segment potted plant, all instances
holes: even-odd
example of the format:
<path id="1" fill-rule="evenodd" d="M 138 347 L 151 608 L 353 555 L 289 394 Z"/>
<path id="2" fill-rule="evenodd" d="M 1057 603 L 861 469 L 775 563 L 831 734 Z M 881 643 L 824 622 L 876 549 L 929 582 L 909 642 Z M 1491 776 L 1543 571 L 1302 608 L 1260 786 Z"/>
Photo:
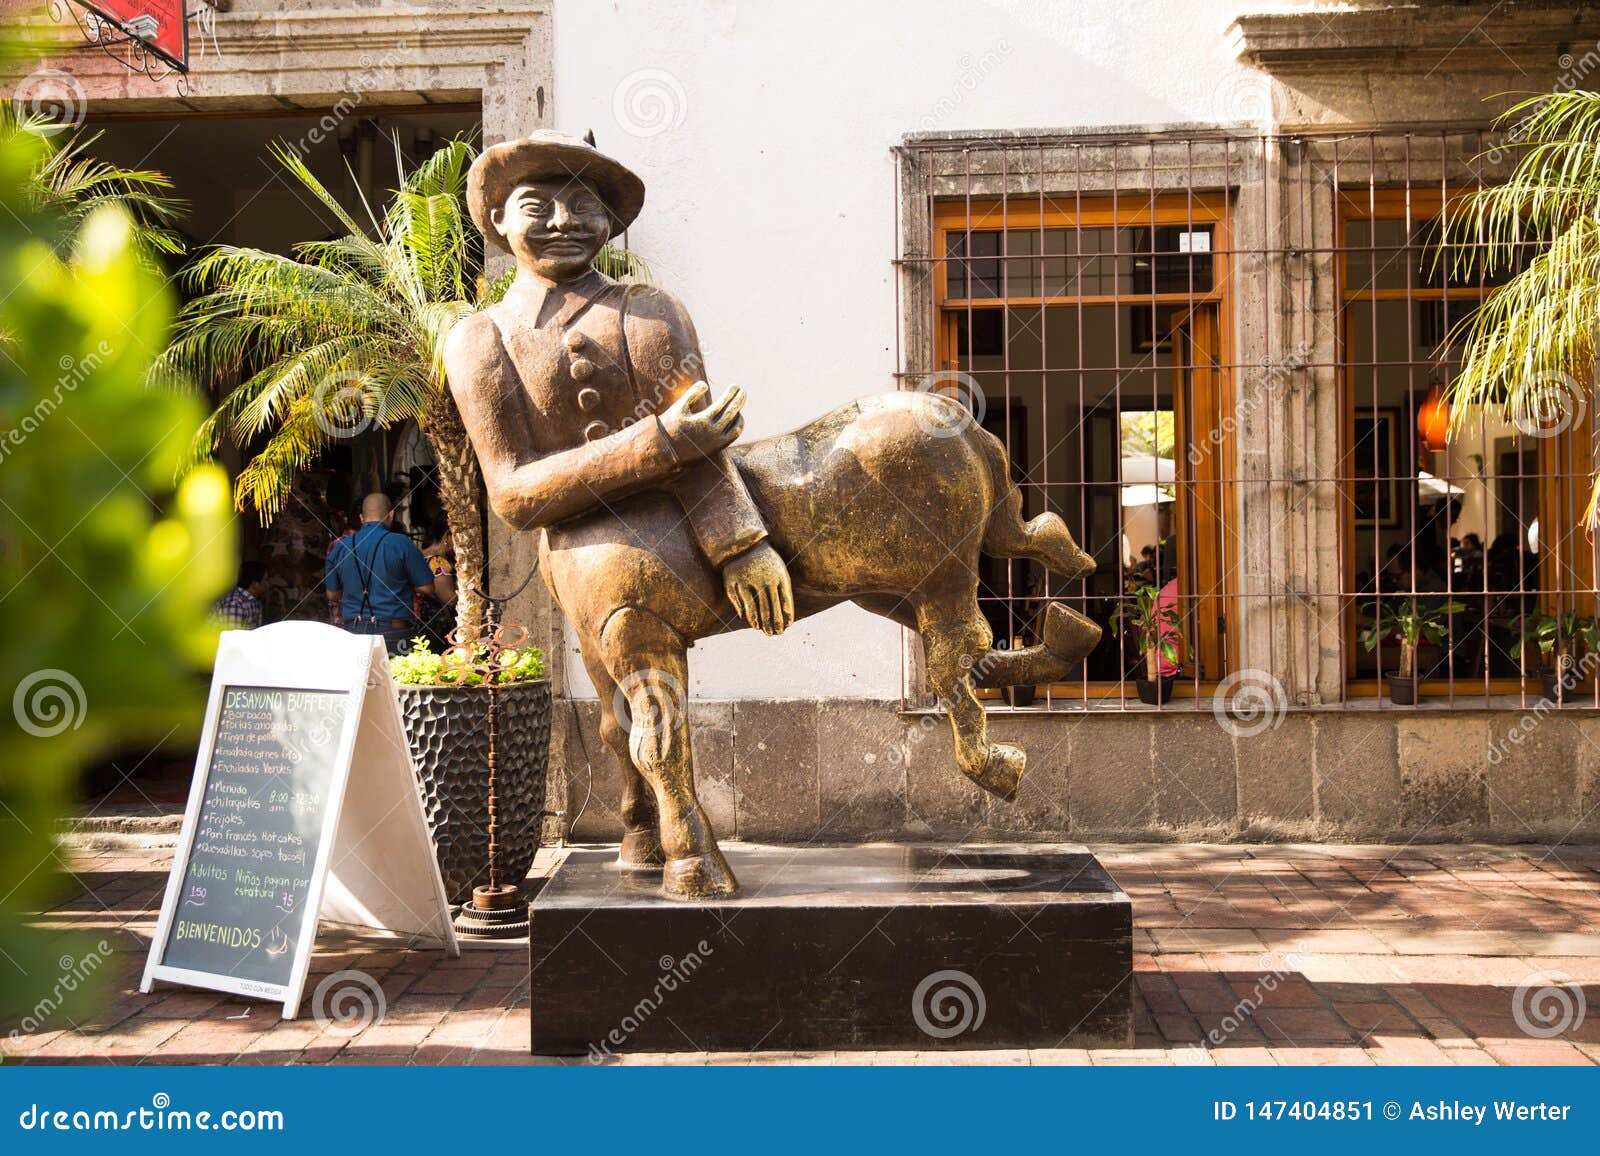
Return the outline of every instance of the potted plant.
<path id="1" fill-rule="evenodd" d="M 1580 642 L 1588 653 L 1600 652 L 1600 625 L 1594 617 L 1575 613 L 1553 614 L 1541 612 L 1523 616 L 1522 622 L 1522 641 L 1525 655 L 1530 646 L 1541 656 L 1538 673 L 1544 697 L 1560 705 L 1579 680 L 1570 673 L 1575 665 L 1574 644 Z"/>
<path id="2" fill-rule="evenodd" d="M 474 887 L 488 883 L 489 830 L 487 821 L 489 785 L 488 697 L 483 674 L 458 672 L 422 638 L 416 638 L 409 652 L 391 657 L 390 664 L 444 884 L 452 903 L 469 903 Z M 551 690 L 541 650 L 527 645 L 501 661 L 507 663 L 496 679 L 496 854 L 499 878 L 521 882 L 530 868 L 539 845 L 545 796 L 551 714 Z"/>
<path id="3" fill-rule="evenodd" d="M 1360 641 L 1368 652 L 1376 651 L 1384 641 L 1392 638 L 1398 641 L 1399 661 L 1397 669 L 1384 672 L 1389 698 L 1396 705 L 1416 705 L 1419 679 L 1416 659 L 1419 645 L 1425 642 L 1437 645 L 1445 639 L 1449 616 L 1465 611 L 1465 604 L 1458 602 L 1431 604 L 1414 594 L 1400 599 L 1380 600 L 1368 610 L 1371 620 L 1360 632 Z"/>
<path id="4" fill-rule="evenodd" d="M 1176 666 L 1179 660 L 1179 647 L 1182 640 L 1180 613 L 1175 605 L 1162 601 L 1161 588 L 1151 584 L 1142 584 L 1134 587 L 1112 615 L 1112 631 L 1120 637 L 1126 627 L 1136 631 L 1143 651 L 1142 664 L 1145 677 L 1136 679 L 1136 689 L 1141 702 L 1158 706 L 1169 700 L 1177 674 L 1161 674 L 1162 662 Z"/>

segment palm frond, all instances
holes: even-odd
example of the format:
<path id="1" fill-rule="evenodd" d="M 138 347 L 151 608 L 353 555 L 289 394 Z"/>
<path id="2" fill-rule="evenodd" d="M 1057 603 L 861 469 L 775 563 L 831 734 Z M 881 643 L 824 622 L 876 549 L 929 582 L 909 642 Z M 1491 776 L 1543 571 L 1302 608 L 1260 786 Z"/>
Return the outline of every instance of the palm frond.
<path id="1" fill-rule="evenodd" d="M 1600 93 L 1572 91 L 1537 96 L 1518 102 L 1501 118 L 1519 158 L 1505 183 L 1475 191 L 1450 204 L 1436 243 L 1434 264 L 1464 278 L 1511 273 L 1503 284 L 1489 291 L 1481 305 L 1452 327 L 1440 350 L 1460 344 L 1463 364 L 1448 386 L 1453 425 L 1460 430 L 1480 412 L 1515 422 L 1521 428 L 1546 430 L 1590 404 L 1589 371 L 1597 351 L 1595 326 L 1600 314 Z M 1600 480 L 1597 476 L 1587 516 L 1592 526 L 1600 515 Z"/>
<path id="2" fill-rule="evenodd" d="M 180 313 L 171 343 L 152 371 L 151 381 L 167 387 L 233 381 L 193 440 L 191 455 L 197 462 L 216 454 L 225 441 L 253 453 L 236 480 L 235 503 L 256 509 L 265 523 L 280 510 L 298 475 L 336 441 L 369 428 L 419 420 L 431 437 L 462 437 L 457 431 L 432 429 L 443 389 L 442 349 L 446 336 L 461 318 L 500 299 L 512 275 L 486 282 L 480 275 L 481 251 L 464 204 L 467 173 L 476 153 L 469 138 L 454 138 L 408 170 L 396 146 L 401 183 L 377 214 L 363 198 L 368 224 L 361 223 L 286 145 L 273 147 L 276 160 L 340 222 L 342 236 L 298 244 L 291 257 L 250 248 L 222 246 L 205 251 L 185 274 L 197 295 Z M 648 280 L 649 268 L 635 253 L 606 247 L 596 265 L 622 279 Z"/>
<path id="3" fill-rule="evenodd" d="M 298 152 L 282 142 L 273 142 L 268 149 L 269 153 L 308 191 L 331 212 L 348 234 L 355 236 L 365 236 L 364 229 L 325 185 L 314 175 Z"/>
<path id="4" fill-rule="evenodd" d="M 183 241 L 173 227 L 186 210 L 186 202 L 172 194 L 173 184 L 167 176 L 154 170 L 127 168 L 92 157 L 91 150 L 102 134 L 75 130 L 70 133 L 39 115 L 20 113 L 12 102 L 0 102 L 0 140 L 27 133 L 39 141 L 38 159 L 22 192 L 30 205 L 60 222 L 55 245 L 63 253 L 80 224 L 98 208 L 111 203 L 120 206 L 133 222 L 141 258 L 154 266 L 159 255 L 175 255 L 183 252 Z"/>
<path id="5" fill-rule="evenodd" d="M 1508 179 L 1461 196 L 1448 205 L 1435 258 L 1436 266 L 1447 259 L 1456 277 L 1467 278 L 1515 269 L 1531 244 L 1554 238 L 1577 217 L 1595 214 L 1600 207 L 1600 94 L 1577 90 L 1529 97 L 1508 108 L 1497 123 L 1509 138 L 1500 146 L 1518 156 Z"/>

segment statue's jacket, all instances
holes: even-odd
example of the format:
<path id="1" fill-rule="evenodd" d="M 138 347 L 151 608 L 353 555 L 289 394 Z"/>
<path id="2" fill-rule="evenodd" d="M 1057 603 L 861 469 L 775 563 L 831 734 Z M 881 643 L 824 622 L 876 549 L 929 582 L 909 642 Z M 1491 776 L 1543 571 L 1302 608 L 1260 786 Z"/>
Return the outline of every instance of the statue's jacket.
<path id="1" fill-rule="evenodd" d="M 698 461 L 674 446 L 657 417 L 706 372 L 693 326 L 681 303 L 659 288 L 619 283 L 594 270 L 553 288 L 520 276 L 501 302 L 463 320 L 448 337 L 445 358 L 452 391 L 477 448 L 497 513 L 519 528 L 556 527 L 645 488 L 663 489 L 675 496 L 703 554 L 717 568 L 768 536 L 761 514 L 726 451 Z"/>

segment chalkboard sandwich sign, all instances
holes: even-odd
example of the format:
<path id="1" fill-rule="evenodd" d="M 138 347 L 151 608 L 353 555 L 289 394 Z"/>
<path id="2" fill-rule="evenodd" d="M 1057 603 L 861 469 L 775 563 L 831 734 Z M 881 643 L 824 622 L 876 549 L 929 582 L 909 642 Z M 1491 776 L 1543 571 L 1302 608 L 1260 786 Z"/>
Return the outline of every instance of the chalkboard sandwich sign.
<path id="1" fill-rule="evenodd" d="M 310 622 L 287 622 L 222 635 L 186 814 L 140 990 L 162 980 L 282 1002 L 286 1019 L 297 1014 L 319 921 L 377 929 L 459 953 L 450 911 L 430 839 L 381 640 Z"/>

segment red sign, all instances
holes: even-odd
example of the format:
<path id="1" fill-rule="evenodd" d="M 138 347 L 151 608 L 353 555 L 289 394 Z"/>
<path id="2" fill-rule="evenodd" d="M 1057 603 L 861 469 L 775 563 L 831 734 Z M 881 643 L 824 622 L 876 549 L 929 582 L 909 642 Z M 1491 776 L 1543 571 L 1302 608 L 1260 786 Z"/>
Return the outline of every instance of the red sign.
<path id="1" fill-rule="evenodd" d="M 150 51 L 180 71 L 188 72 L 188 32 L 185 0 L 76 0 L 80 5 L 142 41 Z M 147 33 L 150 20 L 154 20 L 154 30 Z"/>

